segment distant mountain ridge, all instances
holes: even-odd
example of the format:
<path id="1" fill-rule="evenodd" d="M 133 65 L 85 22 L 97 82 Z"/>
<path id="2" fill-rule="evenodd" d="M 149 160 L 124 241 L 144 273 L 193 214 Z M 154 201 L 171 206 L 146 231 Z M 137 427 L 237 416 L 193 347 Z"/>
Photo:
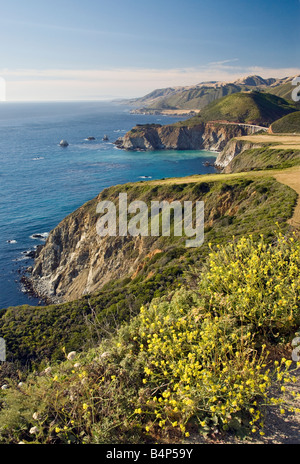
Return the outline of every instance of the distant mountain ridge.
<path id="1" fill-rule="evenodd" d="M 214 101 L 225 96 L 240 92 L 248 92 L 253 90 L 257 90 L 271 93 L 286 99 L 291 99 L 291 92 L 293 88 L 291 84 L 293 77 L 287 77 L 278 79 L 274 78 L 269 78 L 265 79 L 257 75 L 253 75 L 240 78 L 233 82 L 212 81 L 208 82 L 203 82 L 193 86 L 171 87 L 161 89 L 157 89 L 142 97 L 130 100 L 127 103 L 137 108 L 132 113 L 149 113 L 158 112 L 166 110 L 201 110 Z"/>
<path id="2" fill-rule="evenodd" d="M 256 131 L 267 130 L 273 122 L 290 114 L 299 113 L 295 104 L 275 95 L 258 91 L 254 86 L 255 90 L 228 95 L 210 103 L 195 116 L 189 119 L 169 125 L 151 124 L 138 125 L 115 142 L 118 147 L 127 150 L 160 150 L 164 149 L 189 150 L 213 150 L 218 151 L 222 150 L 231 138 L 250 134 Z"/>

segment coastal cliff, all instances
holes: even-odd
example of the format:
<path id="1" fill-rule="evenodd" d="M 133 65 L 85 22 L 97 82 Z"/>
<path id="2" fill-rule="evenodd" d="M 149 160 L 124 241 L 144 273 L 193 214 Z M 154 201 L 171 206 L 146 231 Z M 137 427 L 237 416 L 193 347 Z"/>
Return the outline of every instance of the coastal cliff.
<path id="1" fill-rule="evenodd" d="M 112 285 L 131 288 L 130 293 L 134 293 L 133 286 L 147 294 L 153 286 L 167 286 L 183 274 L 184 270 L 188 270 L 193 262 L 200 263 L 209 251 L 208 243 L 217 242 L 225 237 L 237 236 L 247 233 L 249 224 L 249 211 L 254 211 L 259 224 L 259 233 L 268 225 L 272 224 L 273 218 L 269 213 L 273 207 L 279 208 L 283 217 L 289 218 L 291 214 L 291 201 L 285 187 L 268 180 L 239 178 L 225 179 L 221 176 L 212 180 L 211 176 L 193 176 L 192 182 L 183 177 L 181 182 L 159 181 L 142 182 L 111 187 L 101 192 L 98 196 L 81 207 L 68 216 L 50 233 L 45 245 L 38 250 L 33 270 L 28 279 L 34 293 L 48 302 L 59 303 L 75 300 L 85 295 L 90 295 Z M 186 247 L 186 236 L 180 236 L 125 236 L 100 237 L 97 233 L 96 226 L 99 215 L 96 211 L 99 201 L 110 200 L 115 204 L 118 216 L 118 201 L 120 192 L 127 193 L 129 203 L 138 199 L 149 205 L 151 200 L 180 201 L 204 201 L 205 205 L 204 217 L 205 221 L 205 242 L 202 246 L 191 249 Z M 268 195 L 261 203 L 259 191 L 269 191 Z M 283 196 L 278 194 L 284 189 Z M 171 230 L 174 225 L 171 220 Z"/>
<path id="2" fill-rule="evenodd" d="M 50 233 L 45 246 L 40 249 L 35 260 L 35 265 L 30 280 L 33 291 L 46 300 L 57 303 L 78 298 L 87 293 L 93 293 L 109 281 L 118 279 L 123 276 L 132 274 L 138 268 L 138 264 L 151 252 L 152 239 L 145 241 L 144 237 L 100 237 L 96 232 L 96 223 L 99 216 L 96 212 L 97 203 L 105 199 L 103 193 L 93 200 L 84 205 L 67 217 Z"/>
<path id="3" fill-rule="evenodd" d="M 201 122 L 197 124 L 181 124 L 167 125 L 163 126 L 156 124 L 137 125 L 123 137 L 118 139 L 115 143 L 118 148 L 129 150 L 160 150 L 164 149 L 185 150 L 203 150 L 222 151 L 231 138 L 252 134 L 255 130 L 250 126 L 239 124 L 220 122 Z"/>

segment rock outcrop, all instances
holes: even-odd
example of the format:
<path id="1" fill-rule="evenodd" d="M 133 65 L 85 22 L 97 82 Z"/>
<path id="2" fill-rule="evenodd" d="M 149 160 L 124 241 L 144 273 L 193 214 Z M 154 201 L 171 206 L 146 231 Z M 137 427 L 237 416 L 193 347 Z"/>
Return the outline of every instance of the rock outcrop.
<path id="1" fill-rule="evenodd" d="M 253 133 L 253 127 L 241 124 L 235 124 L 223 122 L 210 122 L 206 123 L 200 122 L 199 124 L 189 125 L 182 125 L 178 124 L 161 126 L 156 124 L 142 125 L 138 125 L 115 142 L 116 147 L 127 150 L 160 150 L 164 149 L 185 150 L 205 150 L 222 151 L 230 140 L 234 137 L 244 136 Z"/>
<path id="2" fill-rule="evenodd" d="M 262 144 L 255 144 L 249 141 L 239 140 L 232 138 L 227 144 L 222 152 L 218 156 L 215 162 L 216 167 L 223 169 L 227 167 L 235 157 L 246 150 L 254 148 L 260 148 Z"/>
<path id="3" fill-rule="evenodd" d="M 146 182 L 116 186 L 106 189 L 94 199 L 84 205 L 65 218 L 49 235 L 45 244 L 39 247 L 36 254 L 34 268 L 24 283 L 37 295 L 49 303 L 59 303 L 74 300 L 101 290 L 109 297 L 112 288 L 123 288 L 133 282 L 133 288 L 145 284 L 145 292 L 148 293 L 148 280 L 157 273 L 157 283 L 161 280 L 168 282 L 170 276 L 181 272 L 189 264 L 185 257 L 191 256 L 188 251 L 185 236 L 145 236 L 119 235 L 102 237 L 98 235 L 96 225 L 99 218 L 96 207 L 100 201 L 112 201 L 116 206 L 116 216 L 119 217 L 119 194 L 126 192 L 128 199 L 128 204 L 137 200 L 143 201 L 150 206 L 152 200 L 179 201 L 204 201 L 205 236 L 206 244 L 225 233 L 230 235 L 236 232 L 236 222 L 239 215 L 242 224 L 238 233 L 245 234 L 248 226 L 248 208 L 256 210 L 257 192 L 262 179 L 257 180 L 234 178 L 229 180 L 220 176 L 220 180 L 204 181 L 199 175 L 199 182 L 186 183 L 184 178 L 181 184 L 165 182 L 160 183 Z M 195 253 L 194 259 L 203 259 L 201 246 Z M 278 188 L 274 186 L 272 201 L 277 201 Z M 269 219 L 273 222 L 273 215 Z"/>
<path id="4" fill-rule="evenodd" d="M 45 245 L 40 248 L 35 259 L 35 264 L 30 279 L 31 288 L 38 296 L 55 303 L 72 300 L 80 297 L 85 294 L 94 292 L 102 287 L 105 283 L 134 273 L 143 259 L 157 247 L 151 247 L 156 240 L 149 237 L 100 237 L 96 231 L 97 214 L 96 209 L 98 202 L 103 199 L 101 195 L 84 205 L 67 217 L 50 233 Z"/>

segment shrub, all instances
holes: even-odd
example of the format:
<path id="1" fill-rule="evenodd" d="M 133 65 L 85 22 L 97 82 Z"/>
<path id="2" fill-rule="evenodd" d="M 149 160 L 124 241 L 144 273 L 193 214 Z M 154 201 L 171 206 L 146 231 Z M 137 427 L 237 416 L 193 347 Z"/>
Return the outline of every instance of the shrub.
<path id="1" fill-rule="evenodd" d="M 191 430 L 203 433 L 231 430 L 241 433 L 263 432 L 265 405 L 283 403 L 283 399 L 273 399 L 269 389 L 276 382 L 284 388 L 285 383 L 294 381 L 292 362 L 284 358 L 277 360 L 273 350 L 283 343 L 287 343 L 299 327 L 300 295 L 300 244 L 296 236 L 284 237 L 280 233 L 276 243 L 266 243 L 262 236 L 256 244 L 251 236 L 211 250 L 205 269 L 199 276 L 196 291 L 181 286 L 169 296 L 152 301 L 149 307 L 142 306 L 139 314 L 107 340 L 101 342 L 98 348 L 52 367 L 52 371 L 31 376 L 24 385 L 17 387 L 12 380 L 7 390 L 1 390 L 0 443 L 14 443 L 20 441 L 39 443 L 139 443 L 147 441 L 156 442 L 166 436 L 187 437 Z"/>

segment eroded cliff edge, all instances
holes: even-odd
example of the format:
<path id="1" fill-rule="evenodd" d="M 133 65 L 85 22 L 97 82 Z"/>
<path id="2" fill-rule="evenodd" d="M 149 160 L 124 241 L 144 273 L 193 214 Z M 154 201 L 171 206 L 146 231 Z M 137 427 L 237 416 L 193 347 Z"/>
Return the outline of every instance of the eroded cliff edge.
<path id="1" fill-rule="evenodd" d="M 137 125 L 123 137 L 118 139 L 115 143 L 118 148 L 129 150 L 160 150 L 164 149 L 185 150 L 201 150 L 222 151 L 232 138 L 252 134 L 260 129 L 252 126 L 240 124 L 216 122 L 201 122 L 193 125 L 187 124 L 183 124 L 163 125 L 155 124 Z"/>

